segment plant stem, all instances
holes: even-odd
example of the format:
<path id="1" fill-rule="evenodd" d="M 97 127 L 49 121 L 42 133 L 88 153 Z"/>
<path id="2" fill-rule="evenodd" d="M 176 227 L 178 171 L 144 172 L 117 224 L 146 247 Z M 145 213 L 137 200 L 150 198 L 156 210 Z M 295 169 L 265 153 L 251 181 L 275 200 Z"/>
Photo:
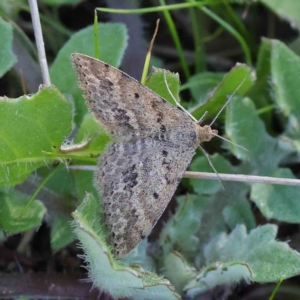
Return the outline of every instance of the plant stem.
<path id="1" fill-rule="evenodd" d="M 278 290 L 284 279 L 284 277 L 281 277 L 272 293 L 269 299 L 269 300 L 273 300 Z"/>
<path id="2" fill-rule="evenodd" d="M 178 54 L 183 70 L 185 77 L 187 80 L 190 76 L 190 72 L 188 67 L 187 62 L 184 56 L 183 49 L 180 41 L 179 36 L 174 23 L 171 16 L 169 11 L 168 10 L 164 10 L 163 13 L 165 17 L 167 23 L 175 44 Z M 166 6 L 164 0 L 159 0 L 161 6 Z"/>
<path id="3" fill-rule="evenodd" d="M 100 7 L 96 8 L 98 10 L 103 12 L 114 13 L 124 14 L 139 13 L 145 13 L 160 12 L 173 10 L 189 8 L 194 7 L 200 7 L 205 5 L 218 4 L 222 3 L 223 2 L 219 0 L 215 1 L 209 0 L 208 1 L 196 2 L 183 3 L 179 4 L 167 5 L 163 5 L 156 7 L 151 7 L 139 9 L 124 9 L 104 8 Z"/>
<path id="4" fill-rule="evenodd" d="M 46 55 L 45 51 L 43 38 L 38 8 L 36 0 L 29 0 L 29 4 L 31 13 L 32 21 L 35 37 L 38 54 L 41 70 L 42 74 L 43 82 L 45 85 L 50 86 L 51 84 Z"/>
<path id="5" fill-rule="evenodd" d="M 239 42 L 243 50 L 245 55 L 245 59 L 246 63 L 250 66 L 252 66 L 252 61 L 250 51 L 248 46 L 246 42 L 242 36 L 240 35 L 238 31 L 229 24 L 222 19 L 212 11 L 208 9 L 205 7 L 198 8 L 208 15 L 222 26 L 234 36 Z"/>
<path id="6" fill-rule="evenodd" d="M 190 12 L 191 20 L 193 32 L 194 41 L 195 55 L 195 73 L 199 73 L 205 69 L 204 48 L 202 33 L 201 29 L 202 17 L 200 21 L 197 17 L 197 13 L 195 9 L 191 7 Z"/>
<path id="7" fill-rule="evenodd" d="M 228 174 L 218 173 L 218 175 L 214 173 L 204 172 L 198 172 L 186 171 L 183 178 L 195 178 L 199 179 L 218 180 L 220 179 L 224 181 L 246 182 L 249 183 L 259 183 L 268 184 L 281 185 L 300 186 L 300 179 L 281 178 L 261 176 L 248 175 L 238 174 Z M 86 165 L 69 165 L 68 169 L 78 170 L 91 171 L 96 171 L 98 166 Z"/>
<path id="8" fill-rule="evenodd" d="M 97 11 L 95 8 L 94 13 L 94 28 L 93 26 L 94 32 L 94 52 L 95 58 L 100 59 L 100 55 L 99 38 L 99 34 L 98 17 Z"/>
<path id="9" fill-rule="evenodd" d="M 260 176 L 249 175 L 237 174 L 226 174 L 218 173 L 218 177 L 216 173 L 202 172 L 198 172 L 186 171 L 184 177 L 186 178 L 209 179 L 218 180 L 220 179 L 224 181 L 236 181 L 238 182 L 257 183 L 272 184 L 277 185 L 281 185 L 300 186 L 300 181 L 299 179 L 281 178 L 272 177 Z"/>
<path id="10" fill-rule="evenodd" d="M 158 31 L 160 19 L 158 19 L 156 23 L 156 27 L 152 38 L 150 43 L 149 47 L 145 60 L 143 71 L 141 79 L 141 82 L 144 86 L 146 81 L 149 69 L 149 68 L 151 57 L 152 50 L 154 42 L 155 39 Z"/>

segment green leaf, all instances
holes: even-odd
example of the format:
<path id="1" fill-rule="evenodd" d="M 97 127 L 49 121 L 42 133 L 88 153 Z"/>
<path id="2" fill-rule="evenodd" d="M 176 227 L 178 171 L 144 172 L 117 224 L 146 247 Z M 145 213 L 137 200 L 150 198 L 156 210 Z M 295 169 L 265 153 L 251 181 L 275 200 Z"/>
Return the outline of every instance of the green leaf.
<path id="1" fill-rule="evenodd" d="M 253 83 L 253 79 L 251 75 L 251 70 L 247 65 L 238 64 L 227 73 L 219 84 L 212 92 L 205 102 L 197 105 L 191 112 L 196 119 L 200 119 L 207 110 L 208 114 L 207 118 L 211 118 L 215 116 L 223 105 L 227 102 L 227 96 L 235 94 L 236 95 L 242 95 L 246 93 Z"/>
<path id="2" fill-rule="evenodd" d="M 272 185 L 268 184 L 253 184 L 251 192 L 251 200 L 254 201 L 264 216 L 269 219 L 275 219 L 281 221 L 292 223 L 300 223 L 300 203 L 298 195 L 299 193 L 299 187 L 293 186 Z M 287 178 L 295 178 L 291 171 L 287 169 L 279 170 L 273 174 L 274 177 Z"/>
<path id="3" fill-rule="evenodd" d="M 146 238 L 139 243 L 137 247 L 133 249 L 130 253 L 121 259 L 122 263 L 123 263 L 128 266 L 134 265 L 138 265 L 144 269 L 148 271 L 154 272 L 155 268 L 156 270 L 156 265 L 154 259 L 150 256 L 149 256 L 147 252 L 147 248 L 149 247 L 149 243 L 147 238 Z"/>
<path id="4" fill-rule="evenodd" d="M 300 37 L 298 36 L 289 43 L 288 44 L 289 49 L 293 51 L 295 54 L 299 55 L 300 53 Z"/>
<path id="5" fill-rule="evenodd" d="M 259 48 L 258 59 L 256 69 L 257 79 L 258 80 L 254 83 L 261 84 L 261 80 L 265 86 L 267 79 L 268 81 L 268 76 L 270 76 L 271 68 L 271 59 L 270 61 L 271 51 L 272 41 L 268 39 L 264 38 L 263 38 Z"/>
<path id="6" fill-rule="evenodd" d="M 89 171 L 77 170 L 72 170 L 72 175 L 74 179 L 76 184 L 76 188 L 77 198 L 79 199 L 83 199 L 86 195 L 86 193 L 92 193 L 95 198 L 97 199 L 99 198 L 98 193 L 96 189 L 93 184 L 94 176 L 93 172 Z"/>
<path id="7" fill-rule="evenodd" d="M 95 120 L 92 115 L 88 113 L 84 118 L 74 141 L 74 146 L 83 143 L 87 146 L 79 150 L 74 151 L 74 157 L 71 163 L 74 165 L 85 165 L 87 162 L 79 160 L 82 157 L 94 158 L 96 164 L 98 155 L 102 153 L 109 139 L 108 135 L 102 130 L 100 126 Z M 47 186 L 52 187 L 55 192 L 56 188 L 58 192 L 63 189 L 64 194 L 74 195 L 78 199 L 83 199 L 87 192 L 92 192 L 96 198 L 98 198 L 98 194 L 93 184 L 93 171 L 70 170 L 62 170 L 50 180 Z M 61 185 L 62 181 L 66 183 L 65 185 Z M 51 183 L 55 180 L 55 186 Z M 75 156 L 79 159 L 77 160 Z"/>
<path id="8" fill-rule="evenodd" d="M 287 153 L 287 151 L 281 148 L 277 140 L 269 135 L 267 133 L 264 125 L 260 118 L 258 117 L 256 109 L 252 101 L 248 98 L 241 99 L 239 98 L 234 98 L 227 108 L 226 115 L 226 121 L 225 125 L 226 135 L 233 142 L 246 148 L 249 151 L 247 151 L 231 144 L 227 144 L 234 155 L 238 158 L 249 162 L 249 166 L 251 166 L 251 170 L 248 169 L 248 172 L 254 172 L 261 175 L 268 176 L 268 174 L 272 174 L 278 167 L 280 161 Z"/>
<path id="9" fill-rule="evenodd" d="M 300 57 L 295 54 L 282 43 L 273 39 L 272 44 L 271 66 L 272 74 L 272 82 L 276 96 L 275 100 L 280 109 L 287 118 L 288 116 L 287 128 L 285 134 L 294 140 L 294 143 L 298 151 L 300 150 L 300 145 L 299 141 L 300 137 L 300 103 L 298 99 L 300 99 L 299 82 L 298 78 L 300 70 Z"/>
<path id="10" fill-rule="evenodd" d="M 281 277 L 286 278 L 300 274 L 300 254 L 288 247 L 288 243 L 276 241 L 277 231 L 277 226 L 273 225 L 264 225 L 253 230 L 247 235 L 244 227 L 242 226 L 235 229 L 229 237 L 225 246 L 226 254 L 222 251 L 221 255 L 226 255 L 228 260 L 230 256 L 238 260 L 244 260 L 250 267 L 252 275 L 252 280 L 259 282 L 271 282 L 278 281 Z"/>
<path id="11" fill-rule="evenodd" d="M 94 118 L 91 114 L 87 113 L 84 118 L 75 139 L 75 144 L 89 141 L 87 145 L 84 149 L 74 152 L 74 154 L 87 157 L 95 157 L 95 164 L 97 160 L 97 156 L 103 152 L 106 145 L 110 139 L 108 135 L 102 130 L 98 122 L 96 122 Z M 92 193 L 98 199 L 98 193 L 95 188 L 93 184 L 93 172 L 89 171 L 75 170 L 71 170 L 70 173 L 75 183 L 75 186 L 73 192 L 76 193 L 77 199 L 83 199 L 87 192 Z M 73 159 L 72 163 L 76 165 L 81 165 L 86 163 L 79 160 Z"/>
<path id="12" fill-rule="evenodd" d="M 191 280 L 196 277 L 197 273 L 195 269 L 196 268 L 191 267 L 184 258 L 181 254 L 175 251 L 171 251 L 165 258 L 164 256 L 163 267 L 163 273 L 171 282 L 179 293 L 182 294 L 184 288 L 187 283 Z"/>
<path id="13" fill-rule="evenodd" d="M 70 225 L 71 219 L 63 215 L 57 215 L 55 218 L 51 228 L 51 246 L 53 250 L 58 250 L 64 247 L 73 241 L 75 237 L 72 229 Z"/>
<path id="14" fill-rule="evenodd" d="M 40 201 L 36 200 L 32 201 L 29 205 L 29 200 L 26 196 L 19 192 L 12 189 L 6 192 L 1 190 L 0 194 L 0 199 L 1 203 L 0 208 L 0 227 L 5 233 L 12 234 L 18 233 L 30 230 L 40 226 L 45 213 L 46 213 L 46 208 Z"/>
<path id="15" fill-rule="evenodd" d="M 254 103 L 257 109 L 264 113 L 260 116 L 264 121 L 268 130 L 272 130 L 272 111 L 274 107 L 272 93 L 272 87 L 270 83 L 271 71 L 271 40 L 263 38 L 259 50 L 256 71 L 257 77 L 253 85 L 246 94 Z"/>
<path id="16" fill-rule="evenodd" d="M 213 194 L 217 192 L 222 189 L 221 183 L 217 180 L 208 180 L 194 179 L 190 179 L 190 183 L 196 193 L 200 195 L 203 194 Z M 229 162 L 219 155 L 213 155 L 209 158 L 216 169 L 218 173 L 233 173 L 232 167 Z M 200 172 L 213 172 L 213 171 L 206 157 L 204 156 L 195 158 L 190 166 L 191 171 Z"/>
<path id="17" fill-rule="evenodd" d="M 288 21 L 293 27 L 297 27 L 300 28 L 300 13 L 299 15 L 300 7 L 300 2 L 297 0 L 290 0 L 286 1 L 278 0 L 260 0 L 260 2 L 267 6 L 267 7 L 282 18 Z"/>
<path id="18" fill-rule="evenodd" d="M 168 256 L 171 251 L 176 249 L 178 251 L 188 258 L 193 258 L 198 250 L 199 244 L 199 239 L 196 235 L 200 228 L 201 224 L 201 217 L 204 212 L 205 204 L 198 195 L 189 195 L 176 198 L 178 205 L 175 214 L 170 218 L 163 228 L 159 238 L 159 244 L 162 249 L 164 254 Z"/>
<path id="19" fill-rule="evenodd" d="M 75 71 L 72 68 L 70 58 L 70 54 L 74 52 L 82 53 L 90 56 L 94 56 L 94 37 L 93 26 L 88 27 L 75 33 L 59 52 L 50 70 L 51 78 L 53 83 L 62 93 L 71 94 L 74 99 L 76 112 L 75 119 L 76 124 L 79 124 L 82 120 L 87 111 L 84 100 L 82 96 L 82 91 L 78 88 Z M 118 67 L 124 54 L 127 44 L 127 32 L 125 26 L 121 24 L 114 24 L 107 23 L 103 24 L 99 24 L 100 58 L 100 59 L 113 66 Z"/>
<path id="20" fill-rule="evenodd" d="M 39 191 L 40 198 L 46 206 L 53 222 L 50 223 L 51 227 L 51 246 L 53 250 L 58 250 L 66 246 L 74 240 L 74 235 L 71 226 L 71 214 L 80 203 L 77 199 L 83 199 L 77 197 L 77 191 L 72 172 L 65 166 L 61 165 L 54 170 L 48 167 L 41 167 L 33 178 L 32 174 L 24 185 L 29 184 L 40 183 L 40 180 L 48 177 L 50 172 L 55 172 L 46 183 L 40 192 Z"/>
<path id="21" fill-rule="evenodd" d="M 0 98 L 0 166 L 0 186 L 11 186 L 20 183 L 25 180 L 30 173 L 39 167 L 48 164 L 43 151 L 52 152 L 57 152 L 64 138 L 70 133 L 72 126 L 72 106 L 65 99 L 56 88 L 52 87 L 43 88 L 37 93 L 32 96 L 23 96 L 16 99 Z"/>
<path id="22" fill-rule="evenodd" d="M 66 168 L 68 167 L 61 167 L 59 170 L 55 171 L 54 175 L 46 182 L 45 187 L 47 189 L 53 193 L 54 194 L 58 195 L 62 198 L 60 201 L 62 205 L 62 202 L 70 202 L 70 197 L 74 197 L 76 195 L 75 190 L 74 181 L 71 175 L 71 172 Z M 52 171 L 53 170 L 48 167 L 50 166 L 46 166 L 41 168 L 37 171 L 37 174 L 41 177 L 39 178 L 44 178 L 48 176 L 50 171 L 51 173 Z M 69 209 L 68 213 L 73 211 L 77 206 L 79 204 L 74 201 L 72 205 L 68 205 L 72 207 L 70 212 L 70 210 Z"/>
<path id="23" fill-rule="evenodd" d="M 107 291 L 115 298 L 130 297 L 130 299 L 179 299 L 180 297 L 175 293 L 173 288 L 168 281 L 152 273 L 145 271 L 140 267 L 135 265 L 134 269 L 124 266 L 113 258 L 108 247 L 105 242 L 105 234 L 100 225 L 100 213 L 99 202 L 90 193 L 81 205 L 73 214 L 76 226 L 75 232 L 81 243 L 84 249 L 88 266 L 89 275 L 93 282 L 93 284 L 102 290 Z"/>
<path id="24" fill-rule="evenodd" d="M 76 136 L 75 143 L 79 143 L 85 140 L 89 140 L 91 141 L 88 146 L 84 151 L 86 151 L 91 155 L 98 155 L 103 152 L 104 149 L 110 138 L 106 133 L 106 132 L 101 129 L 100 125 L 90 113 L 87 113 L 84 117 L 82 123 Z"/>
<path id="25" fill-rule="evenodd" d="M 200 294 L 212 289 L 217 286 L 232 285 L 241 281 L 249 281 L 250 274 L 249 270 L 245 264 L 241 263 L 225 263 L 223 264 L 218 262 L 213 266 L 204 269 L 202 273 L 199 274 L 185 286 L 184 290 L 187 298 L 192 299 L 199 297 L 199 293 Z"/>
<path id="26" fill-rule="evenodd" d="M 231 202 L 229 200 L 230 195 L 225 195 L 228 197 L 219 197 L 220 201 L 227 201 L 227 206 L 223 208 L 222 215 L 225 223 L 228 227 L 232 229 L 238 224 L 243 224 L 249 229 L 255 228 L 255 221 L 253 213 L 251 209 L 251 205 L 248 202 L 246 196 L 247 189 L 243 186 L 237 190 L 237 188 L 233 190 Z"/>
<path id="27" fill-rule="evenodd" d="M 209 266 L 203 269 L 186 287 L 187 295 L 192 296 L 218 285 L 238 282 L 243 279 L 256 281 L 261 283 L 278 281 L 281 277 L 286 278 L 300 274 L 300 254 L 290 248 L 287 243 L 276 241 L 277 227 L 274 225 L 265 225 L 252 230 L 248 235 L 244 226 L 237 226 L 229 236 L 223 233 L 211 240 L 210 244 L 206 245 L 205 258 Z"/>
<path id="28" fill-rule="evenodd" d="M 168 90 L 165 82 L 164 81 L 164 73 L 166 76 L 166 80 L 169 88 L 172 94 L 178 102 L 179 98 L 179 74 L 177 73 L 173 73 L 169 71 L 163 69 L 153 68 L 153 70 L 150 75 L 147 79 L 145 85 L 156 93 L 160 96 L 165 99 L 169 102 L 174 105 L 176 105 L 175 101 L 173 99 Z"/>
<path id="29" fill-rule="evenodd" d="M 204 202 L 204 207 L 201 220 L 201 225 L 197 235 L 201 242 L 201 251 L 198 256 L 201 260 L 203 253 L 203 247 L 215 236 L 221 232 L 226 231 L 229 229 L 233 229 L 239 224 L 244 224 L 249 229 L 255 228 L 255 222 L 249 201 L 246 196 L 249 191 L 249 187 L 247 185 L 239 183 L 238 185 L 233 182 L 223 182 L 225 190 L 224 190 L 212 195 L 199 195 L 198 200 Z"/>
<path id="30" fill-rule="evenodd" d="M 0 16 L 0 46 L 1 44 L 0 51 L 0 78 L 13 66 L 16 61 L 16 57 L 12 51 L 13 31 L 12 27 L 9 23 L 5 22 Z"/>
<path id="31" fill-rule="evenodd" d="M 194 99 L 193 104 L 195 104 L 195 103 L 199 105 L 204 104 L 213 92 L 213 91 L 217 85 L 218 86 L 222 80 L 225 74 L 223 73 L 202 72 L 190 77 L 187 84 L 181 87 L 181 91 L 183 87 L 188 87 Z"/>
<path id="32" fill-rule="evenodd" d="M 241 157 L 245 160 L 241 168 L 247 171 L 237 173 L 253 173 L 266 176 L 294 178 L 293 174 L 287 170 L 279 169 L 279 165 L 282 160 L 291 150 L 282 147 L 278 140 L 267 134 L 264 125 L 258 116 L 255 108 L 250 99 L 246 98 L 241 100 L 234 99 L 227 109 L 226 122 L 226 132 L 230 139 L 236 143 L 242 145 L 248 149 L 248 153 L 234 146 L 230 146 L 233 152 L 236 156 Z M 298 207 L 298 203 L 295 194 L 297 191 L 297 187 L 256 184 L 252 186 L 251 197 L 263 214 L 268 218 L 273 218 L 278 220 L 296 223 L 300 221 L 299 216 L 300 211 Z M 249 155 L 248 160 L 245 154 Z M 247 118 L 243 117 L 245 114 Z"/>
<path id="33" fill-rule="evenodd" d="M 202 203 L 201 210 L 192 209 L 194 213 L 199 215 L 199 220 L 200 224 L 199 229 L 196 235 L 200 241 L 199 250 L 198 261 L 202 261 L 202 253 L 204 245 L 211 240 L 211 238 L 223 231 L 225 231 L 229 228 L 233 229 L 239 224 L 244 224 L 249 229 L 255 228 L 255 220 L 248 200 L 246 196 L 250 189 L 250 187 L 242 183 L 227 182 L 223 181 L 222 183 L 224 187 L 224 190 L 218 181 L 195 179 L 190 179 L 195 192 L 197 192 L 197 201 Z M 209 158 L 218 171 L 233 174 L 238 173 L 242 173 L 240 167 L 233 167 L 225 159 L 218 155 L 214 155 Z M 191 166 L 193 170 L 209 171 L 210 167 L 205 157 L 200 157 L 195 160 Z"/>
<path id="34" fill-rule="evenodd" d="M 159 244 L 164 254 L 166 255 L 173 250 L 179 251 L 186 259 L 195 260 L 196 255 L 198 263 L 202 261 L 202 251 L 206 243 L 210 241 L 212 237 L 229 228 L 234 229 L 237 224 L 245 224 L 248 229 L 255 228 L 255 222 L 249 202 L 246 196 L 249 193 L 250 187 L 241 183 L 237 184 L 232 182 L 223 182 L 225 190 L 222 189 L 220 182 L 216 181 L 196 179 L 190 179 L 197 195 L 188 195 L 177 198 L 178 205 L 174 214 L 165 225 L 160 235 Z M 231 173 L 235 173 L 235 169 L 224 159 L 220 156 L 214 155 L 211 160 L 218 170 L 221 167 L 222 172 Z M 199 168 L 198 170 L 205 171 L 209 166 L 206 158 L 202 157 L 197 159 L 192 164 L 193 169 Z"/>
<path id="35" fill-rule="evenodd" d="M 271 60 L 272 80 L 274 88 L 276 95 L 276 102 L 281 110 L 285 116 L 296 113 L 297 119 L 298 123 L 300 123 L 300 113 L 297 113 L 299 111 L 300 107 L 299 101 L 296 100 L 300 98 L 299 83 L 298 77 L 300 70 L 300 57 L 295 54 L 286 46 L 280 41 L 272 40 L 272 50 Z"/>

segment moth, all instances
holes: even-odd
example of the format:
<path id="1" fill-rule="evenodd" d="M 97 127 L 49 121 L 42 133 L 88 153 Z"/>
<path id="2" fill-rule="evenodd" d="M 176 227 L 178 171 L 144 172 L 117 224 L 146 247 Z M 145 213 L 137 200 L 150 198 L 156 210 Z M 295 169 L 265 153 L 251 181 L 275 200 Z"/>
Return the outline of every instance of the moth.
<path id="1" fill-rule="evenodd" d="M 126 74 L 115 68 L 101 61 L 85 55 L 76 53 L 71 55 L 71 59 L 77 74 L 79 86 L 82 90 L 88 108 L 102 127 L 111 137 L 111 141 L 107 146 L 104 153 L 100 156 L 94 180 L 94 184 L 98 190 L 101 199 L 105 221 L 110 230 L 110 242 L 114 248 L 114 254 L 117 258 L 121 258 L 129 253 L 143 239 L 148 235 L 162 214 L 173 195 L 183 175 L 190 163 L 200 143 L 208 141 L 217 134 L 217 130 L 213 130 L 208 126 L 200 126 L 199 122 L 192 119 L 179 107 L 175 107 L 151 90 Z"/>

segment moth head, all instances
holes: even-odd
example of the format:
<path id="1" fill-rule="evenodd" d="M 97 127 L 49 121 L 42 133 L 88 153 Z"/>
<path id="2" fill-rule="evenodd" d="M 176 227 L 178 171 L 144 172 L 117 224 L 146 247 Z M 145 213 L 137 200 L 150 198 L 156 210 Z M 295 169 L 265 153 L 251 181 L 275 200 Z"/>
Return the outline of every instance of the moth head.
<path id="1" fill-rule="evenodd" d="M 216 130 L 211 129 L 211 127 L 207 125 L 203 126 L 198 125 L 198 131 L 200 142 L 200 143 L 210 141 L 212 137 L 216 136 L 218 133 L 218 131 Z"/>

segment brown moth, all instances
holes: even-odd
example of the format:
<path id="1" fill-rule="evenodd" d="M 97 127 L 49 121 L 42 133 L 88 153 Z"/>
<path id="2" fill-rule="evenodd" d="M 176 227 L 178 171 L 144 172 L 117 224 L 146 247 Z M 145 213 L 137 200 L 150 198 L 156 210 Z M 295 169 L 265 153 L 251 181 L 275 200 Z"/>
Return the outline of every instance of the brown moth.
<path id="1" fill-rule="evenodd" d="M 203 142 L 210 140 L 218 132 L 207 126 L 202 127 L 185 113 L 134 79 L 117 69 L 103 62 L 85 55 L 75 53 L 71 57 L 74 67 L 77 73 L 79 86 L 83 91 L 87 106 L 96 119 L 112 138 L 99 160 L 94 183 L 99 191 L 103 208 L 105 221 L 111 231 L 110 242 L 114 247 L 114 253 L 117 258 L 121 258 L 127 254 L 134 248 L 147 236 L 162 214 L 173 195 L 186 169 L 194 156 L 196 148 Z"/>

